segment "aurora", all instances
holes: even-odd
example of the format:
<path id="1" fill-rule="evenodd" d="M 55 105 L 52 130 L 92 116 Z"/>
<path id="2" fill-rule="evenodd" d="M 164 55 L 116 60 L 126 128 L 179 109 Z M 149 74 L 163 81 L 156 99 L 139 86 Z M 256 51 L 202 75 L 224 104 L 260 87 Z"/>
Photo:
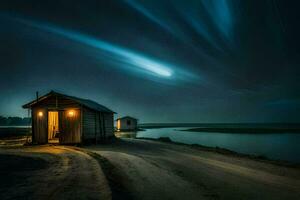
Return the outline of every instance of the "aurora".
<path id="1" fill-rule="evenodd" d="M 17 21 L 29 26 L 51 33 L 56 34 L 63 37 L 68 39 L 88 46 L 96 49 L 103 52 L 111 54 L 112 57 L 119 62 L 124 63 L 128 66 L 135 67 L 141 69 L 154 75 L 167 78 L 172 76 L 174 72 L 172 71 L 170 66 L 167 65 L 148 57 L 135 52 L 126 48 L 106 42 L 94 37 L 84 34 L 79 33 L 71 30 L 63 29 L 59 27 L 48 24 L 17 18 Z"/>

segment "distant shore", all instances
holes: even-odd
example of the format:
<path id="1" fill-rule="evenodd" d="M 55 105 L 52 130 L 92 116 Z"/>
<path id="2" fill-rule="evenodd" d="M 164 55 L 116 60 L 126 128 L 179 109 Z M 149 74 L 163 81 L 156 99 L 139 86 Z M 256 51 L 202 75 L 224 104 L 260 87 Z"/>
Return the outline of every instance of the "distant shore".
<path id="1" fill-rule="evenodd" d="M 196 128 L 208 129 L 212 131 L 224 129 L 224 130 L 228 131 L 231 129 L 234 131 L 239 129 L 242 130 L 248 129 L 251 130 L 262 130 L 260 131 L 273 130 L 277 131 L 284 130 L 290 130 L 299 131 L 300 133 L 300 123 L 141 123 L 140 125 L 139 123 L 139 128 L 144 129 L 165 128 L 183 128 L 185 127 L 189 129 Z"/>
<path id="2" fill-rule="evenodd" d="M 209 132 L 228 133 L 236 133 L 240 134 L 247 133 L 259 134 L 274 133 L 300 133 L 300 128 L 247 128 L 229 127 L 225 128 L 211 127 L 202 127 L 198 128 L 191 128 L 183 130 L 180 131 L 197 132 Z"/>
<path id="3" fill-rule="evenodd" d="M 168 137 L 162 137 L 155 139 L 156 138 L 151 138 L 139 137 L 141 138 L 136 138 L 134 139 L 145 140 L 156 141 L 161 142 L 184 146 L 195 148 L 204 151 L 213 152 L 221 154 L 233 156 L 237 157 L 253 159 L 254 160 L 263 161 L 274 164 L 282 166 L 295 167 L 300 168 L 300 164 L 288 161 L 271 159 L 263 155 L 257 155 L 240 153 L 238 152 L 216 146 L 217 147 L 211 147 L 203 145 L 197 144 L 189 144 L 178 142 L 173 141 Z"/>

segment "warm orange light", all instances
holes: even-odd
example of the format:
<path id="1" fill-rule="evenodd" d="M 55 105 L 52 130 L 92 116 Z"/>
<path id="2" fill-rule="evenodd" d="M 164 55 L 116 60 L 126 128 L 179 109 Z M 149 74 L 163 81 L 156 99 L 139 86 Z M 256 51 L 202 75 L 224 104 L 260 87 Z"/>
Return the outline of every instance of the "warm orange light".
<path id="1" fill-rule="evenodd" d="M 120 120 L 117 120 L 117 128 L 119 131 L 121 127 Z"/>
<path id="2" fill-rule="evenodd" d="M 73 117 L 75 113 L 73 112 L 75 111 L 69 111 L 68 114 L 69 117 Z"/>
<path id="3" fill-rule="evenodd" d="M 43 117 L 43 112 L 39 111 L 41 112 L 38 112 L 38 116 L 41 117 Z"/>

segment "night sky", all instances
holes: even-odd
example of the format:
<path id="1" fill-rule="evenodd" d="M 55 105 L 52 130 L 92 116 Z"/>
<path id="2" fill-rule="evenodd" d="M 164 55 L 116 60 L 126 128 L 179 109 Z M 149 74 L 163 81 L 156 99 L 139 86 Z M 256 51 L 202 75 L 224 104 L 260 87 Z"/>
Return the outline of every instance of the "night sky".
<path id="1" fill-rule="evenodd" d="M 75 96 L 94 100 L 117 112 L 117 117 L 128 115 L 139 118 L 141 122 L 265 122 L 300 122 L 300 20 L 300 1 L 284 0 L 159 0 L 140 1 L 136 0 L 92 0 L 88 1 L 68 0 L 35 1 L 31 0 L 0 0 L 0 115 L 9 116 L 26 116 L 27 112 L 20 106 L 35 98 L 36 90 L 43 94 L 53 90 Z"/>

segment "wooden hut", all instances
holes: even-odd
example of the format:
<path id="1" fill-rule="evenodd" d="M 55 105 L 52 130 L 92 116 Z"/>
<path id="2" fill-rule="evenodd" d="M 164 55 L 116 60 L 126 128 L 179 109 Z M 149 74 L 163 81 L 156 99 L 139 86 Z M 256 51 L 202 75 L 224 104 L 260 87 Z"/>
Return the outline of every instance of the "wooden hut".
<path id="1" fill-rule="evenodd" d="M 117 121 L 117 130 L 120 131 L 128 131 L 137 130 L 137 122 L 138 120 L 136 118 L 128 116 L 124 116 L 126 117 L 119 118 L 115 121 Z"/>
<path id="2" fill-rule="evenodd" d="M 52 139 L 58 138 L 59 143 L 64 144 L 74 144 L 89 141 L 96 141 L 94 142 L 102 141 L 107 138 L 114 136 L 113 111 L 91 100 L 79 98 L 52 91 L 49 93 L 40 97 L 33 101 L 24 105 L 23 108 L 31 109 L 32 123 L 32 139 L 33 143 L 42 144 L 48 143 Z"/>

